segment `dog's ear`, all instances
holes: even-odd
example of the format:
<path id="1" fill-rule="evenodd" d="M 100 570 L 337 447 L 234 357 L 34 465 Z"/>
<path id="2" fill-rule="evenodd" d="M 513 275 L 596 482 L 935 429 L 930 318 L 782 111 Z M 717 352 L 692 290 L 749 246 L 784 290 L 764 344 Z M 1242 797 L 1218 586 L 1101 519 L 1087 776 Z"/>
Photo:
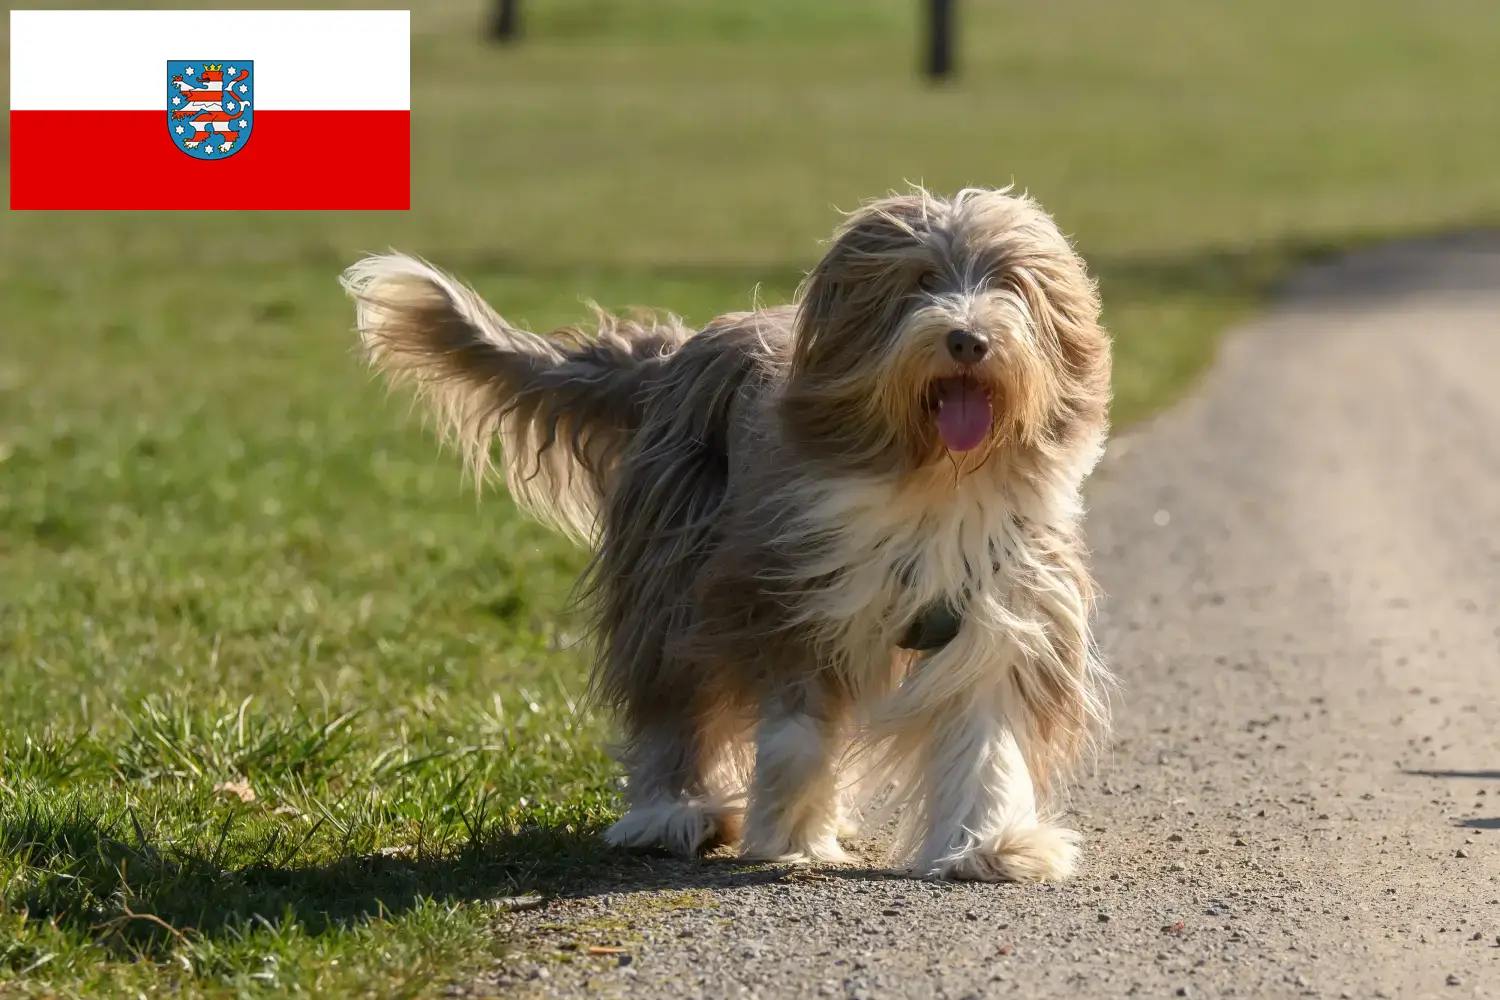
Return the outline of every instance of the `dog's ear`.
<path id="1" fill-rule="evenodd" d="M 846 217 L 822 258 L 809 274 L 798 293 L 793 374 L 816 372 L 832 375 L 868 356 L 871 336 L 893 328 L 900 315 L 903 280 L 912 277 L 926 256 L 922 239 L 923 223 L 935 202 L 924 193 L 895 195 L 866 204 Z"/>
<path id="2" fill-rule="evenodd" d="M 976 231 L 988 234 L 1004 263 L 1002 283 L 1023 301 L 1032 325 L 1037 349 L 1046 358 L 1052 390 L 1048 393 L 1053 437 L 1061 436 L 1069 425 L 1103 423 L 1108 408 L 1111 359 L 1110 339 L 1101 324 L 1101 305 L 1098 289 L 1084 261 L 1050 215 L 1031 198 L 1001 190 L 973 190 L 961 194 L 963 208 L 976 223 Z"/>
<path id="3" fill-rule="evenodd" d="M 1089 276 L 1082 258 L 1058 234 L 1056 243 L 1029 256 L 1009 273 L 1009 283 L 1024 300 L 1032 318 L 1039 347 L 1048 355 L 1055 382 L 1055 410 L 1052 422 L 1054 437 L 1063 434 L 1069 425 L 1100 423 L 1105 419 L 1109 402 L 1111 370 L 1111 343 L 1100 321 L 1100 301 L 1095 281 Z"/>
<path id="4" fill-rule="evenodd" d="M 926 424 L 916 427 L 902 408 L 909 400 L 895 397 L 880 377 L 882 360 L 896 340 L 914 282 L 929 257 L 927 215 L 938 204 L 923 192 L 877 200 L 849 215 L 799 291 L 793 329 L 794 342 L 788 384 L 780 407 L 793 435 L 829 459 L 862 468 L 897 467 L 911 463 L 926 447 Z"/>

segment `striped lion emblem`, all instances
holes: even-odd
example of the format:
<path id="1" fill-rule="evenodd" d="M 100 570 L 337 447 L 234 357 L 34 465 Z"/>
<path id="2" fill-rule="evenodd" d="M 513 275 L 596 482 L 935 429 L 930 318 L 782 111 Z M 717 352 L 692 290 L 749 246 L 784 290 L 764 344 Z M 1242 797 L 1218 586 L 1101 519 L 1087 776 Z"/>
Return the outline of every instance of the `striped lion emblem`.
<path id="1" fill-rule="evenodd" d="M 254 123 L 252 107 L 254 94 L 253 62 L 249 60 L 211 62 L 203 61 L 169 60 L 167 64 L 167 104 L 169 133 L 175 145 L 187 155 L 204 160 L 224 159 L 240 151 L 249 139 Z"/>

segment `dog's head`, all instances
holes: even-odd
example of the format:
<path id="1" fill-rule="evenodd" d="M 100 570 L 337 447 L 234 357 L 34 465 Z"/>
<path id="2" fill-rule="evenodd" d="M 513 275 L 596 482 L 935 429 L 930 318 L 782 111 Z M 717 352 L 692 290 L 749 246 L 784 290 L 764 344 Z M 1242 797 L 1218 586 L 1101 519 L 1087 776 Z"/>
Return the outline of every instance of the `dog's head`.
<path id="1" fill-rule="evenodd" d="M 1032 200 L 996 190 L 968 189 L 947 200 L 920 191 L 875 201 L 850 215 L 800 291 L 792 369 L 785 402 L 791 432 L 818 452 L 848 466 L 883 471 L 909 470 L 950 458 L 961 470 L 977 468 L 999 448 L 1056 446 L 1103 425 L 1108 396 L 1110 342 L 1098 324 L 1099 300 L 1083 263 L 1049 216 Z"/>

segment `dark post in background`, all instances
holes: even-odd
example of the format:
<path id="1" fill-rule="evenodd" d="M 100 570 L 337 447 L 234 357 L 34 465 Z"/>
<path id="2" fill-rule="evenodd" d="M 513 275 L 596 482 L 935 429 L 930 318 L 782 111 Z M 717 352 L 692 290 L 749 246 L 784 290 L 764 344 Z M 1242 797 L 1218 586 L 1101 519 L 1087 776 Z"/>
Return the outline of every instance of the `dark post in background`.
<path id="1" fill-rule="evenodd" d="M 927 0 L 928 12 L 928 41 L 926 61 L 926 72 L 933 80 L 943 80 L 951 76 L 953 68 L 954 47 L 954 9 L 956 0 Z"/>
<path id="2" fill-rule="evenodd" d="M 497 0 L 492 25 L 492 34 L 495 39 L 502 42 L 508 42 L 517 39 L 520 33 L 520 0 Z"/>
<path id="3" fill-rule="evenodd" d="M 944 80 L 952 76 L 955 45 L 955 12 L 956 0 L 926 0 L 927 14 L 927 41 L 925 59 L 925 71 L 933 80 Z M 495 0 L 491 30 L 492 37 L 501 42 L 512 42 L 520 37 L 520 0 Z"/>

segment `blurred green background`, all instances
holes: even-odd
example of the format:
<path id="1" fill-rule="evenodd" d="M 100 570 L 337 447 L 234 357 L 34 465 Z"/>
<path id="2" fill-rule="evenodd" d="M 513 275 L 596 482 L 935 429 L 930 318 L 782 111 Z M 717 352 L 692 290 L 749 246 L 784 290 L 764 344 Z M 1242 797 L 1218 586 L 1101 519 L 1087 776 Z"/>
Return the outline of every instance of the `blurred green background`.
<path id="1" fill-rule="evenodd" d="M 1212 356 L 1216 336 L 1300 260 L 1377 238 L 1490 224 L 1500 216 L 1500 5 L 1481 1 L 960 0 L 958 76 L 938 87 L 920 78 L 917 0 L 523 0 L 524 39 L 501 49 L 484 38 L 488 10 L 472 0 L 432 0 L 413 12 L 413 210 L 408 213 L 7 213 L 0 223 L 0 991 L 28 995 L 244 994 L 419 995 L 476 979 L 505 944 L 484 901 L 611 865 L 591 836 L 614 813 L 615 776 L 600 748 L 606 722 L 575 711 L 585 663 L 565 601 L 583 556 L 518 516 L 500 491 L 480 500 L 402 398 L 390 399 L 359 365 L 337 273 L 361 253 L 393 247 L 421 254 L 472 282 L 512 320 L 541 329 L 585 317 L 583 301 L 671 308 L 698 324 L 725 310 L 788 299 L 842 210 L 913 180 L 937 190 L 1016 183 L 1051 209 L 1099 275 L 1117 352 L 1115 420 L 1124 425 L 1171 401 Z"/>

